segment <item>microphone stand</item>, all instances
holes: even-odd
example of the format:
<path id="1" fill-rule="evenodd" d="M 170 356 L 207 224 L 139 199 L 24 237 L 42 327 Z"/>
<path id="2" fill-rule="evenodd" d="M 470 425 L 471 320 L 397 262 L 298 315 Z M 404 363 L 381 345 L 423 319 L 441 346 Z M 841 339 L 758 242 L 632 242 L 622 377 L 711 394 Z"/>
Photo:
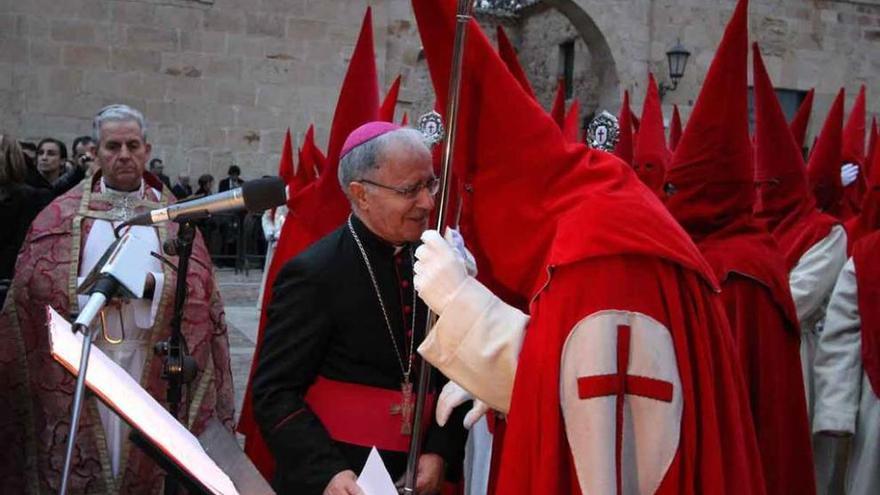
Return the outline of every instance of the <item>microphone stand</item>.
<path id="1" fill-rule="evenodd" d="M 177 275 L 173 316 L 171 322 L 171 333 L 168 340 L 156 343 L 153 351 L 164 359 L 162 378 L 167 381 L 167 390 L 166 397 L 169 411 L 178 421 L 182 395 L 183 385 L 189 383 L 194 379 L 197 372 L 196 362 L 188 353 L 187 345 L 182 333 L 182 325 L 187 294 L 187 273 L 196 231 L 191 217 L 179 223 L 177 238 L 167 242 L 164 248 L 167 255 L 178 255 Z M 164 489 L 164 495 L 176 495 L 179 490 L 179 483 L 171 474 L 166 474 Z"/>

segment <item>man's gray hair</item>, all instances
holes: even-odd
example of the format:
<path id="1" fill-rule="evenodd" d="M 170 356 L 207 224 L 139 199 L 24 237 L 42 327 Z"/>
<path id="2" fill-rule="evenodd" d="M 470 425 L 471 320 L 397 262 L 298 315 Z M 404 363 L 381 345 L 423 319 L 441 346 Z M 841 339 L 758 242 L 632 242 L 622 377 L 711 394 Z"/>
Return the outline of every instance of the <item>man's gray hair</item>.
<path id="1" fill-rule="evenodd" d="M 122 104 L 114 104 L 102 108 L 95 116 L 93 120 L 92 131 L 93 138 L 97 143 L 101 143 L 101 126 L 106 122 L 112 121 L 119 122 L 128 122 L 132 121 L 137 122 L 141 130 L 142 137 L 145 142 L 147 138 L 145 118 L 141 112 L 129 106 Z"/>
<path id="2" fill-rule="evenodd" d="M 369 172 L 376 169 L 380 166 L 387 145 L 392 142 L 401 143 L 410 146 L 426 146 L 424 135 L 418 130 L 409 127 L 405 127 L 387 133 L 354 147 L 340 159 L 338 170 L 338 180 L 343 191 L 347 193 L 348 184 L 364 179 Z"/>

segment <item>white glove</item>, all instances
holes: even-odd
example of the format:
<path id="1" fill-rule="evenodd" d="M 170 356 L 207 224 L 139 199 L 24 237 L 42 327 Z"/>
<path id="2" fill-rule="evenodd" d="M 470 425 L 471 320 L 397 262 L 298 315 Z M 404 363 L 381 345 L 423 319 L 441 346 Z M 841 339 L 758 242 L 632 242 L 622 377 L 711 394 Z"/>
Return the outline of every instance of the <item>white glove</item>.
<path id="1" fill-rule="evenodd" d="M 477 421 L 489 411 L 489 406 L 478 399 L 474 399 L 472 395 L 453 381 L 449 381 L 442 389 L 438 399 L 435 415 L 438 425 L 442 427 L 446 424 L 454 408 L 469 400 L 474 400 L 473 406 L 463 419 L 463 424 L 466 429 L 470 429 Z"/>
<path id="2" fill-rule="evenodd" d="M 465 247 L 464 240 L 460 233 L 455 229 L 451 227 L 447 227 L 444 237 L 449 244 L 454 247 L 465 265 L 466 269 L 468 275 L 474 277 L 477 275 L 477 267 L 475 259 L 471 252 Z"/>
<path id="3" fill-rule="evenodd" d="M 456 250 L 434 230 L 426 230 L 421 237 L 423 243 L 415 252 L 416 262 L 413 269 L 414 273 L 413 284 L 421 299 L 438 315 L 442 315 L 443 311 L 458 290 L 468 277 L 464 262 Z"/>
<path id="4" fill-rule="evenodd" d="M 841 180 L 844 187 L 846 187 L 852 184 L 858 178 L 860 170 L 858 164 L 848 163 L 841 167 Z"/>

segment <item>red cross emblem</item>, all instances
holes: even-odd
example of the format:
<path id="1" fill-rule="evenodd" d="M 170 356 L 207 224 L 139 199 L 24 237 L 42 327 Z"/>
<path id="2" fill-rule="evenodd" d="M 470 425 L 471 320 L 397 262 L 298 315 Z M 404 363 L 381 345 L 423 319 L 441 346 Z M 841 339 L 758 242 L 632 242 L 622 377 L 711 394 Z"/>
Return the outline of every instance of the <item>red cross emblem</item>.
<path id="1" fill-rule="evenodd" d="M 662 324 L 638 312 L 604 311 L 585 318 L 572 331 L 564 347 L 560 372 L 560 396 L 568 439 L 583 493 L 655 493 L 677 450 L 681 416 L 681 386 L 671 336 Z"/>

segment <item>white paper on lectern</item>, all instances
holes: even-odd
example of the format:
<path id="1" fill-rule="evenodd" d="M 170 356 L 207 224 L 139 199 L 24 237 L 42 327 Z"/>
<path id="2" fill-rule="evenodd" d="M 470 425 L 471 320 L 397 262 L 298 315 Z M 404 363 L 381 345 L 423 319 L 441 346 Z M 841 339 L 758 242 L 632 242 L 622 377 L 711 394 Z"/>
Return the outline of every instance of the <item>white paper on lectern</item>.
<path id="1" fill-rule="evenodd" d="M 206 453 L 197 439 L 148 393 L 126 372 L 94 346 L 90 353 L 86 379 L 86 385 L 128 423 L 137 429 L 166 455 L 176 460 L 177 464 L 216 495 L 239 495 L 231 480 Z M 72 332 L 71 325 L 52 308 L 48 308 L 51 352 L 54 358 L 74 375 L 78 375 L 83 338 L 82 334 Z"/>
<path id="2" fill-rule="evenodd" d="M 398 492 L 376 448 L 374 446 L 369 455 L 362 471 L 357 480 L 357 484 L 363 491 L 365 495 L 397 495 Z"/>

